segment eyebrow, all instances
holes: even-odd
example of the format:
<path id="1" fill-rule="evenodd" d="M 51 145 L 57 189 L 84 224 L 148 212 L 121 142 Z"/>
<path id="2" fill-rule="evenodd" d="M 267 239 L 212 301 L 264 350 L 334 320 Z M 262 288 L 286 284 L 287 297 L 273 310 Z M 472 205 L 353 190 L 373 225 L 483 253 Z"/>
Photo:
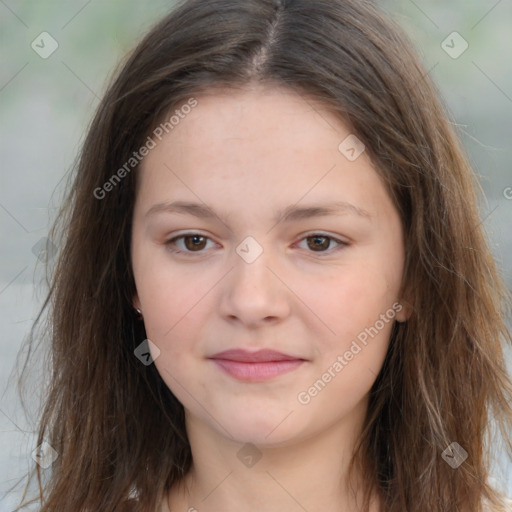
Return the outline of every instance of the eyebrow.
<path id="1" fill-rule="evenodd" d="M 371 221 L 372 217 L 369 212 L 345 201 L 334 201 L 322 204 L 314 204 L 302 206 L 292 205 L 278 211 L 273 219 L 274 224 L 281 223 L 292 222 L 317 217 L 333 215 L 338 215 L 353 214 L 357 216 Z M 228 216 L 217 215 L 212 209 L 205 204 L 185 201 L 162 202 L 154 205 L 145 213 L 145 218 L 164 212 L 169 213 L 180 213 L 192 215 L 198 218 L 207 219 L 218 218 L 227 225 Z"/>

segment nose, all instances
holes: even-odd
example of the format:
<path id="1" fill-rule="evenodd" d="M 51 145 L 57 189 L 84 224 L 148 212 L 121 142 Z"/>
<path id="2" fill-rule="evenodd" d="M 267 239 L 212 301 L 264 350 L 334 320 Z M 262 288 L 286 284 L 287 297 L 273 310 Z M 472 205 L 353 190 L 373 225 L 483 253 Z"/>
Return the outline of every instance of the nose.
<path id="1" fill-rule="evenodd" d="M 286 283 L 286 277 L 280 275 L 279 267 L 265 250 L 255 261 L 249 263 L 235 254 L 233 268 L 222 281 L 221 296 L 219 304 L 220 314 L 231 322 L 239 322 L 248 327 L 255 327 L 260 324 L 276 323 L 285 319 L 290 313 L 290 302 L 292 293 Z"/>

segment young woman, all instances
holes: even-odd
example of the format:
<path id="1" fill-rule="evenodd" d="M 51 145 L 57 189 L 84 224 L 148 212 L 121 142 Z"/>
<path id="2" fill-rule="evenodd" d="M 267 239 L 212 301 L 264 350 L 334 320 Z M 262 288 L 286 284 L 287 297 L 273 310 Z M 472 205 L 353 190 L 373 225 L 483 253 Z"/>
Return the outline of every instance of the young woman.
<path id="1" fill-rule="evenodd" d="M 64 239 L 49 296 L 52 376 L 38 438 L 52 461 L 39 496 L 42 511 L 267 511 L 473 512 L 506 510 L 506 502 L 489 483 L 491 419 L 496 422 L 510 447 L 512 386 L 504 362 L 501 343 L 512 341 L 503 321 L 507 296 L 486 243 L 476 204 L 475 179 L 436 90 L 403 33 L 368 0 L 191 0 L 182 2 L 146 36 L 124 64 L 103 99 L 89 129 L 71 191 L 53 232 Z"/>

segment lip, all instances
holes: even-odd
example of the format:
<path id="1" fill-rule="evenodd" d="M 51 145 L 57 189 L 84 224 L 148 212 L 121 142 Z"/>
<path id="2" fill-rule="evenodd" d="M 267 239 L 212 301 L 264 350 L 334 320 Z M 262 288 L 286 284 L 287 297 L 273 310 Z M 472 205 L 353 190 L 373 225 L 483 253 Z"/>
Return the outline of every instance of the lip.
<path id="1" fill-rule="evenodd" d="M 253 352 L 242 349 L 231 349 L 215 354 L 209 358 L 214 359 L 220 359 L 240 362 L 249 363 L 272 362 L 280 361 L 303 360 L 303 359 L 296 356 L 293 356 L 269 349 L 263 349 Z"/>
<path id="2" fill-rule="evenodd" d="M 268 349 L 263 349 L 255 352 L 251 352 L 241 349 L 234 349 L 221 352 L 214 355 L 209 358 L 221 369 L 229 375 L 239 380 L 247 382 L 261 382 L 292 371 L 304 363 L 305 359 Z"/>

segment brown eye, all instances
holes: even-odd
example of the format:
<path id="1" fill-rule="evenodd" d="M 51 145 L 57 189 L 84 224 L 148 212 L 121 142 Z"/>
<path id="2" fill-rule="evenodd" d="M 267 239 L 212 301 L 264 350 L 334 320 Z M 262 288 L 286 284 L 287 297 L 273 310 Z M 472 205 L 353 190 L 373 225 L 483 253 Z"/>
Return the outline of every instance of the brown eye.
<path id="1" fill-rule="evenodd" d="M 211 239 L 198 233 L 191 233 L 189 234 L 181 235 L 171 239 L 165 243 L 171 252 L 184 254 L 203 253 L 209 240 Z M 307 249 L 311 252 L 315 252 L 321 254 L 329 254 L 337 250 L 349 245 L 348 243 L 327 235 L 317 233 L 301 239 L 307 241 Z M 338 247 L 330 248 L 332 241 Z"/>
<path id="2" fill-rule="evenodd" d="M 314 234 L 305 237 L 300 241 L 305 240 L 307 241 L 307 245 L 306 249 L 310 252 L 314 252 L 327 255 L 332 253 L 349 245 L 349 243 L 343 241 L 327 235 L 319 233 L 312 233 Z M 332 242 L 338 245 L 333 248 L 330 247 Z"/>
<path id="3" fill-rule="evenodd" d="M 209 239 L 209 238 L 198 233 L 191 233 L 189 234 L 181 235 L 171 239 L 166 242 L 165 244 L 171 252 L 188 254 L 193 253 L 198 253 L 203 252 Z"/>
<path id="4" fill-rule="evenodd" d="M 191 251 L 203 249 L 206 244 L 206 237 L 199 235 L 187 235 L 183 237 L 185 242 L 185 247 Z"/>
<path id="5" fill-rule="evenodd" d="M 308 247 L 309 247 L 315 251 L 319 250 L 321 251 L 329 248 L 330 242 L 330 238 L 326 236 L 321 236 L 313 235 L 315 236 L 311 236 L 307 237 L 308 243 Z"/>

